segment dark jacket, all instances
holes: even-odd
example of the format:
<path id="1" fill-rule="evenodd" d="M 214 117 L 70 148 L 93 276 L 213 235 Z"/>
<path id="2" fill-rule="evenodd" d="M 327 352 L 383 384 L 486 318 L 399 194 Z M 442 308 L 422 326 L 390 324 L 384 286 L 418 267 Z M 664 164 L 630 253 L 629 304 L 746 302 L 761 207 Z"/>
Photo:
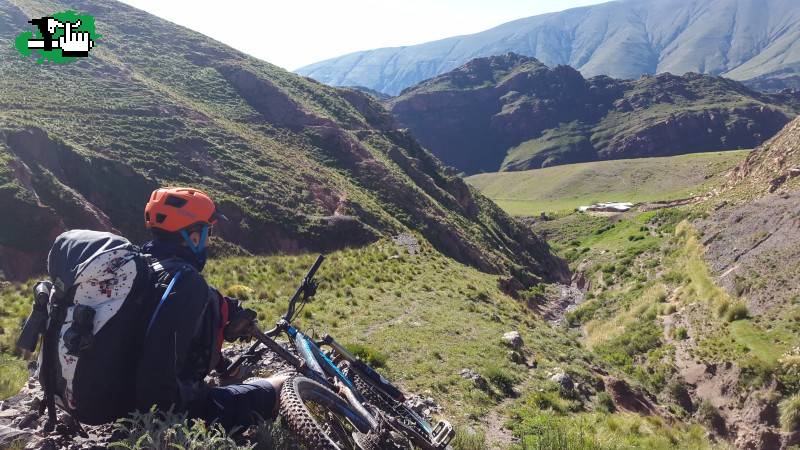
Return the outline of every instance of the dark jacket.
<path id="1" fill-rule="evenodd" d="M 219 352 L 219 337 L 222 326 L 221 305 L 226 301 L 232 312 L 239 307 L 238 302 L 225 300 L 217 290 L 209 286 L 198 270 L 202 267 L 189 249 L 174 243 L 154 241 L 143 246 L 143 251 L 152 255 L 164 266 L 156 275 L 158 282 L 155 298 L 156 303 L 160 300 L 170 280 L 180 270 L 180 276 L 153 320 L 151 328 L 145 337 L 136 378 L 137 408 L 141 411 L 147 411 L 153 404 L 166 411 L 171 407 L 178 411 L 187 411 L 191 414 L 204 404 L 207 388 L 204 379 L 211 371 L 224 363 Z"/>

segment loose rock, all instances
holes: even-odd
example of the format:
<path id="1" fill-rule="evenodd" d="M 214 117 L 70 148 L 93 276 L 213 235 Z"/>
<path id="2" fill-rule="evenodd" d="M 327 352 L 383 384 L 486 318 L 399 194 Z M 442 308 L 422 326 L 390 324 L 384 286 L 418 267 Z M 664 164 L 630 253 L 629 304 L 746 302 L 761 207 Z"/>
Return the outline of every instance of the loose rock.
<path id="1" fill-rule="evenodd" d="M 567 374 L 563 372 L 560 372 L 553 375 L 550 380 L 555 382 L 559 384 L 563 389 L 570 391 L 574 389 L 574 382 L 571 377 Z"/>
<path id="2" fill-rule="evenodd" d="M 468 380 L 472 380 L 476 387 L 480 390 L 484 391 L 488 391 L 489 387 L 487 381 L 479 374 L 473 370 L 468 368 L 465 368 L 460 371 L 459 375 L 463 378 Z"/>
<path id="3" fill-rule="evenodd" d="M 521 336 L 519 332 L 515 331 L 510 331 L 505 333 L 502 337 L 502 341 L 513 349 L 517 351 L 521 350 L 524 344 Z"/>

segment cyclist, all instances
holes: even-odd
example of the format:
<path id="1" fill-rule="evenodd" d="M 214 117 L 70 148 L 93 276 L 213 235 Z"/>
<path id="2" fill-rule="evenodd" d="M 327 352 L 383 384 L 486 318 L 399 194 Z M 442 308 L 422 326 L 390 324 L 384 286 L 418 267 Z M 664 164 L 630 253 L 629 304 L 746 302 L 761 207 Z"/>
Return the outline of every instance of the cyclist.
<path id="1" fill-rule="evenodd" d="M 279 393 L 286 376 L 281 376 L 243 381 L 251 371 L 247 366 L 240 366 L 233 374 L 223 374 L 229 363 L 221 354 L 222 339 L 230 341 L 247 337 L 249 328 L 255 325 L 255 312 L 241 307 L 238 301 L 224 296 L 207 284 L 201 273 L 206 261 L 207 243 L 211 229 L 217 220 L 226 218 L 217 213 L 215 204 L 207 194 L 193 188 L 160 188 L 153 192 L 145 208 L 145 223 L 154 238 L 142 248 L 156 259 L 157 305 L 148 325 L 136 379 L 137 407 L 144 412 L 154 405 L 163 410 L 173 409 L 187 413 L 191 417 L 220 422 L 227 429 L 252 425 L 260 418 L 269 419 L 277 415 Z M 214 369 L 224 375 L 222 386 L 214 387 L 207 384 L 204 379 Z"/>

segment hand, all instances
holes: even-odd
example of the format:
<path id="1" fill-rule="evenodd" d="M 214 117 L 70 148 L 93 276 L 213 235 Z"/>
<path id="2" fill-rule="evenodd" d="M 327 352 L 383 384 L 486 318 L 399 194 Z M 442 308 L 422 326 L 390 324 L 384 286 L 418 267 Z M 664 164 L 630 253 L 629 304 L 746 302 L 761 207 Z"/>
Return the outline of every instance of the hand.
<path id="1" fill-rule="evenodd" d="M 220 386 L 226 386 L 232 384 L 238 384 L 251 377 L 255 369 L 254 365 L 245 363 L 240 365 L 230 373 L 225 374 L 221 377 L 220 382 Z"/>
<path id="2" fill-rule="evenodd" d="M 307 298 L 313 297 L 316 293 L 318 286 L 318 282 L 314 279 L 312 278 L 306 282 L 304 290 L 304 297 Z"/>
<path id="3" fill-rule="evenodd" d="M 93 43 L 88 32 L 75 32 L 71 30 L 71 27 L 79 27 L 81 22 L 79 21 L 74 25 L 69 22 L 64 22 L 65 34 L 59 38 L 59 48 L 61 48 L 63 52 L 87 52 L 93 47 Z"/>
<path id="4" fill-rule="evenodd" d="M 228 325 L 224 329 L 224 336 L 225 340 L 231 342 L 237 339 L 249 339 L 252 334 L 252 328 L 256 326 L 256 321 L 257 313 L 250 309 L 241 309 L 235 313 L 230 317 Z"/>

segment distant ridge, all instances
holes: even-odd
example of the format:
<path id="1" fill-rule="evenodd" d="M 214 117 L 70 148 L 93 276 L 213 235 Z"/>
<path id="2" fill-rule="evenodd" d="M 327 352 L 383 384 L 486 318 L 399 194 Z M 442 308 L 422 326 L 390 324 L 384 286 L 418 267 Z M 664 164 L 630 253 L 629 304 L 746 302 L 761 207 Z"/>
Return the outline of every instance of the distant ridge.
<path id="1" fill-rule="evenodd" d="M 577 68 L 586 76 L 604 75 L 627 79 L 637 78 L 641 75 L 668 72 L 679 75 L 692 72 L 720 75 L 766 88 L 800 87 L 800 10 L 797 0 L 624 0 L 516 20 L 482 32 L 411 46 L 362 51 L 315 63 L 296 70 L 300 74 L 330 85 L 362 86 L 396 96 L 405 88 L 453 69 L 474 58 L 513 52 L 534 57 L 551 66 L 562 64 Z"/>
<path id="2" fill-rule="evenodd" d="M 570 66 L 547 67 L 535 58 L 511 54 L 475 59 L 456 69 L 411 87 L 386 103 L 400 126 L 407 127 L 420 142 L 446 163 L 466 173 L 524 170 L 577 162 L 659 156 L 711 151 L 754 148 L 771 137 L 800 112 L 800 92 L 793 91 L 771 94 L 758 92 L 730 79 L 693 73 L 682 76 L 663 74 L 632 80 L 620 80 L 602 76 L 587 79 Z"/>

